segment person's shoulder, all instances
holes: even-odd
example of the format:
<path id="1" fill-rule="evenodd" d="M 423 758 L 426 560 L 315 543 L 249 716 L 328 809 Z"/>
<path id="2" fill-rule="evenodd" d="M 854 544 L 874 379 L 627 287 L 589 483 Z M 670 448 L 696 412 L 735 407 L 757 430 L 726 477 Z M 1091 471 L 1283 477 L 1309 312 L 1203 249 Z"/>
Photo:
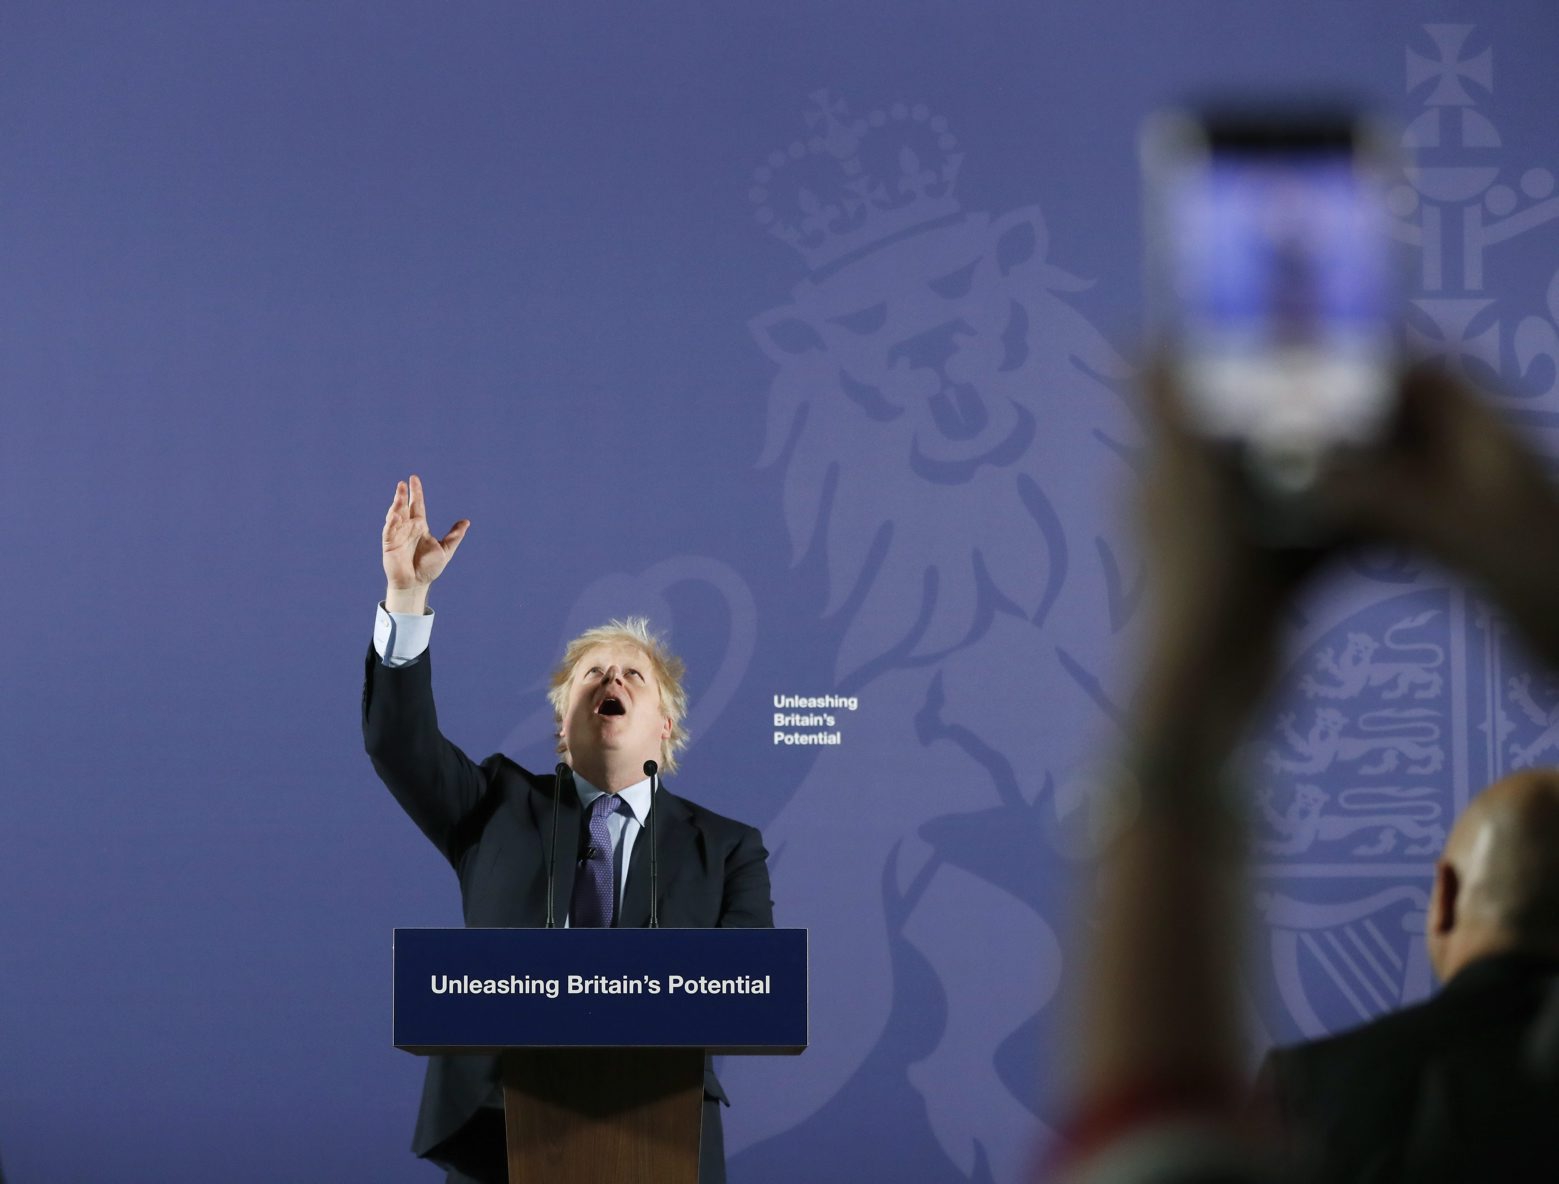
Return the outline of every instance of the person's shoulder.
<path id="1" fill-rule="evenodd" d="M 741 821 L 719 813 L 701 805 L 695 801 L 667 790 L 662 790 L 668 798 L 682 809 L 691 823 L 707 832 L 720 835 L 729 834 L 733 839 L 749 832 L 756 832 L 756 828 Z"/>
<path id="2" fill-rule="evenodd" d="M 1405 1065 L 1416 1054 L 1430 1053 L 1446 1022 L 1446 1005 L 1442 995 L 1437 995 L 1413 1005 L 1382 1015 L 1338 1033 L 1274 1049 L 1270 1058 L 1279 1066 L 1285 1068 L 1303 1067 L 1307 1073 L 1328 1072 L 1347 1074 L 1364 1062 L 1376 1063 L 1387 1061 Z"/>
<path id="3" fill-rule="evenodd" d="M 558 780 L 553 772 L 537 773 L 526 768 L 504 753 L 500 752 L 489 755 L 479 765 L 490 783 L 507 782 L 523 786 L 535 792 L 551 795 Z"/>
<path id="4" fill-rule="evenodd" d="M 1336 1149 L 1351 1145 L 1361 1126 L 1374 1126 L 1388 1118 L 1395 1122 L 1411 1108 L 1420 1072 L 1437 1053 L 1443 1032 L 1433 999 L 1332 1035 L 1272 1049 L 1258 1078 L 1253 1101 L 1257 1112 L 1270 1110 L 1283 1126 Z"/>

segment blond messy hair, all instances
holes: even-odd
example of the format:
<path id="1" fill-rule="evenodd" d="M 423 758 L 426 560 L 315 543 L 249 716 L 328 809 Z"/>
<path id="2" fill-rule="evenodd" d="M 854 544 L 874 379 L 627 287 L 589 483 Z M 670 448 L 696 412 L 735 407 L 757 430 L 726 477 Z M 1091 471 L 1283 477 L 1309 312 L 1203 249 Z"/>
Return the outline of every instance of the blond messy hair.
<path id="1" fill-rule="evenodd" d="M 686 666 L 670 649 L 664 637 L 654 631 L 646 617 L 635 616 L 624 619 L 614 619 L 583 632 L 569 643 L 558 665 L 551 674 L 548 694 L 556 722 L 560 728 L 575 667 L 589 649 L 606 644 L 627 644 L 639 649 L 646 655 L 659 687 L 661 711 L 671 720 L 671 733 L 662 741 L 660 767 L 661 774 L 674 773 L 677 767 L 676 754 L 687 744 L 688 734 L 682 724 L 687 708 L 687 697 L 682 682 Z M 560 730 L 557 745 L 558 754 L 567 753 Z"/>

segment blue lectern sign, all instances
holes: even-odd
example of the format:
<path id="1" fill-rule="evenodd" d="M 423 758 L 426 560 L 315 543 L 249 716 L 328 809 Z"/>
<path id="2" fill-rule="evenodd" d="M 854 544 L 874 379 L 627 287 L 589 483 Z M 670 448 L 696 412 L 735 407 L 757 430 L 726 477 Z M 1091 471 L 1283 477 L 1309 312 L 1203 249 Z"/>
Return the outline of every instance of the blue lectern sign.
<path id="1" fill-rule="evenodd" d="M 413 1053 L 470 1052 L 522 1047 L 703 1047 L 715 1052 L 795 1053 L 807 1046 L 807 930 L 798 929 L 395 929 L 394 934 L 394 1044 Z"/>

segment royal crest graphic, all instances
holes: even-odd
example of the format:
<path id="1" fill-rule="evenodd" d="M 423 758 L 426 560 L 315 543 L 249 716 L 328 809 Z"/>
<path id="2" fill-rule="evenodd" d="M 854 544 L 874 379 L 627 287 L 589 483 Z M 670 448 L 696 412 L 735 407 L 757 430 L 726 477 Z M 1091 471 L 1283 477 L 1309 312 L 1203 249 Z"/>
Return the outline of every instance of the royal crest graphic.
<path id="1" fill-rule="evenodd" d="M 1429 24 L 1423 30 L 1432 52 L 1409 46 L 1405 81 L 1409 95 L 1422 95 L 1423 110 L 1408 124 L 1403 142 L 1412 159 L 1406 182 L 1391 195 L 1400 238 L 1419 250 L 1418 291 L 1412 303 L 1422 318 L 1413 332 L 1413 343 L 1475 381 L 1504 372 L 1506 329 L 1495 299 L 1485 294 L 1489 252 L 1559 219 L 1554 173 L 1546 167 L 1523 168 L 1514 186 L 1504 179 L 1503 140 L 1494 122 L 1477 106 L 1494 88 L 1494 57 L 1492 47 L 1476 48 L 1476 28 L 1465 24 Z M 1520 363 L 1522 373 L 1545 344 L 1523 325 L 1516 347 L 1526 356 Z"/>
<path id="2" fill-rule="evenodd" d="M 774 365 L 762 466 L 777 473 L 795 559 L 821 555 L 827 588 L 825 619 L 839 633 L 834 690 L 860 697 L 847 744 L 817 757 L 765 834 L 777 854 L 778 895 L 801 893 L 828 903 L 813 916 L 813 1051 L 785 1070 L 746 1141 L 806 1126 L 808 1140 L 827 1142 L 825 1104 L 867 1077 L 904 1102 L 904 1123 L 929 1127 L 954 1179 L 1016 1179 L 1030 1150 L 1040 1100 L 1015 1086 L 1000 1064 L 1004 1046 L 1026 1040 L 1060 980 L 1061 859 L 1043 835 L 1056 783 L 1109 723 L 1097 663 L 1130 614 L 1138 589 L 1113 512 L 1137 435 L 1120 389 L 1126 366 L 1067 298 L 1086 284 L 1054 262 L 1045 220 L 1035 205 L 993 216 L 970 208 L 956 191 L 963 156 L 947 121 L 920 105 L 896 104 L 855 116 L 840 97 L 817 91 L 806 113 L 807 133 L 756 170 L 750 196 L 760 226 L 796 252 L 804 273 L 786 300 L 752 318 L 753 337 Z M 997 950 L 1006 970 L 1000 983 L 985 970 Z M 734 1091 L 749 1066 L 732 1064 Z"/>
<path id="3" fill-rule="evenodd" d="M 1269 951 L 1267 992 L 1276 1005 L 1261 1016 L 1269 1039 L 1288 1040 L 1334 1032 L 1423 996 L 1432 986 L 1422 942 L 1432 865 L 1457 814 L 1472 794 L 1514 769 L 1559 760 L 1559 683 L 1533 669 L 1498 618 L 1461 587 L 1430 587 L 1424 571 L 1398 563 L 1353 568 L 1376 583 L 1360 590 L 1345 618 L 1301 631 L 1301 649 L 1286 681 L 1294 691 L 1256 747 L 1255 853 L 1263 886 L 1257 902 Z M 1495 55 L 1471 24 L 1429 24 L 1406 50 L 1406 90 L 1422 107 L 1406 124 L 1403 142 L 1412 162 L 1390 198 L 1400 238 L 1417 251 L 1409 343 L 1486 389 L 1516 425 L 1553 449 L 1554 398 L 1559 391 L 1559 275 L 1546 286 L 1546 314 L 1512 318 L 1509 303 L 1487 291 L 1491 266 L 1502 246 L 1547 228 L 1551 244 L 1559 209 L 1551 170 L 1524 166 L 1507 179 L 1504 141 L 1493 118 L 1479 107 L 1494 92 Z"/>
<path id="4" fill-rule="evenodd" d="M 1325 640 L 1298 661 L 1298 701 L 1306 706 L 1281 712 L 1260 747 L 1255 826 L 1255 852 L 1268 858 L 1353 861 L 1378 858 L 1433 859 L 1443 844 L 1455 808 L 1447 793 L 1451 705 L 1443 673 L 1447 657 L 1445 621 L 1449 592 L 1413 593 L 1384 601 L 1343 623 L 1341 645 Z"/>

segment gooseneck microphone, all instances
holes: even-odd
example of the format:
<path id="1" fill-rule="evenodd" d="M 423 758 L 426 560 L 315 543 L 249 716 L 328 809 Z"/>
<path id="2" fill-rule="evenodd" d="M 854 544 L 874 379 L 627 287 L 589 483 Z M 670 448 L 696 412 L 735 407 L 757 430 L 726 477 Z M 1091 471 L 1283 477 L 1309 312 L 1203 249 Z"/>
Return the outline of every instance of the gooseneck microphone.
<path id="1" fill-rule="evenodd" d="M 546 913 L 545 928 L 550 929 L 555 928 L 555 876 L 560 798 L 560 792 L 565 779 L 569 780 L 572 789 L 572 769 L 567 763 L 559 762 L 555 767 L 555 778 L 552 804 L 553 810 L 547 873 Z"/>
<path id="2" fill-rule="evenodd" d="M 657 822 L 658 808 L 656 800 L 658 785 L 658 764 L 653 760 L 648 760 L 644 763 L 643 770 L 650 779 L 650 807 L 649 811 L 650 847 L 650 910 L 648 927 L 654 929 L 658 928 L 658 891 Z"/>

